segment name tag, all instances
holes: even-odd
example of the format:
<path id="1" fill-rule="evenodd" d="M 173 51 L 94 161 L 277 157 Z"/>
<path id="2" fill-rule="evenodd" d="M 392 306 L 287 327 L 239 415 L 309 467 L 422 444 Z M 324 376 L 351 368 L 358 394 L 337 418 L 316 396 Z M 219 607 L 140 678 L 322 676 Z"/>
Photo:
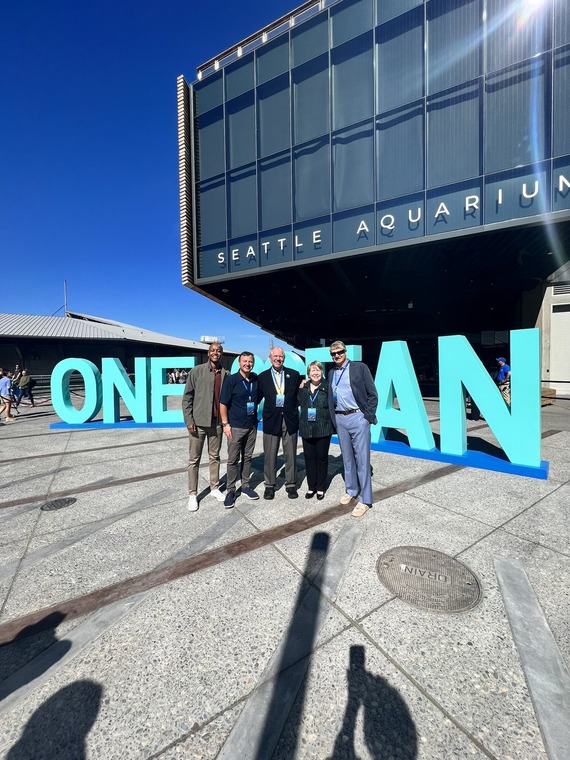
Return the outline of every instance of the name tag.
<path id="1" fill-rule="evenodd" d="M 337 392 L 335 391 L 333 391 L 333 400 L 335 407 L 337 403 Z"/>
<path id="2" fill-rule="evenodd" d="M 253 416 L 255 412 L 255 406 L 254 402 L 251 402 L 251 401 L 246 403 L 246 412 L 248 416 Z"/>
<path id="3" fill-rule="evenodd" d="M 284 394 L 277 394 L 276 397 L 276 407 L 284 407 Z"/>
<path id="4" fill-rule="evenodd" d="M 309 407 L 307 410 L 307 418 L 309 422 L 313 422 L 316 421 L 317 411 L 315 407 Z"/>

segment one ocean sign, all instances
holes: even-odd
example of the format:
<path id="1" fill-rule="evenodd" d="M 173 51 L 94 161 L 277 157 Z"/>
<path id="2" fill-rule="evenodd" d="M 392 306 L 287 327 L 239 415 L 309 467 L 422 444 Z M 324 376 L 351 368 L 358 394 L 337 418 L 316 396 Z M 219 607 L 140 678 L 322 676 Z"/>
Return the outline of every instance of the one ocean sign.
<path id="1" fill-rule="evenodd" d="M 464 336 L 445 336 L 438 339 L 439 363 L 440 430 L 438 443 L 431 429 L 406 341 L 383 342 L 375 376 L 375 383 L 379 398 L 377 424 L 372 427 L 372 450 L 543 479 L 548 478 L 548 463 L 541 460 L 541 427 L 540 336 L 538 328 L 510 331 L 511 405 L 507 406 L 498 388 Z M 50 425 L 54 429 L 88 427 L 123 429 L 129 427 L 184 427 L 182 410 L 168 409 L 168 396 L 182 396 L 185 386 L 166 383 L 166 369 L 173 366 L 194 367 L 194 357 L 135 358 L 133 381 L 117 358 L 102 358 L 101 371 L 91 361 L 77 358 L 65 359 L 55 367 L 51 377 L 52 405 L 62 422 Z M 487 444 L 488 452 L 467 448 L 466 393 L 476 403 L 500 448 Z M 286 364 L 304 374 L 309 363 L 316 360 L 330 363 L 329 348 L 307 348 L 304 362 L 296 353 L 286 352 Z M 75 371 L 82 375 L 86 396 L 81 407 L 76 407 L 71 401 L 70 378 Z M 349 360 L 361 360 L 362 350 L 359 345 L 346 346 Z M 270 366 L 269 361 L 256 356 L 254 370 L 259 373 Z M 120 400 L 122 400 L 133 420 L 120 421 Z M 399 437 L 408 440 L 388 440 L 389 430 L 398 431 Z M 92 421 L 102 411 L 102 421 Z M 231 370 L 237 372 L 237 358 Z"/>

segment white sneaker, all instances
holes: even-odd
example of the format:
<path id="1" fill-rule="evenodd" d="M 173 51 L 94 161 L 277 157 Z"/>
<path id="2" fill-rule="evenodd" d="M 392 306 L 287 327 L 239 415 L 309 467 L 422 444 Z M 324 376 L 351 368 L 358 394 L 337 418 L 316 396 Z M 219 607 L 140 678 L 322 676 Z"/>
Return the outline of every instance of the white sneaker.
<path id="1" fill-rule="evenodd" d="M 224 502 L 225 498 L 224 494 L 217 488 L 215 489 L 211 489 L 210 491 L 210 495 L 214 497 L 216 500 L 220 502 Z"/>
<path id="2" fill-rule="evenodd" d="M 193 494 L 191 494 L 188 499 L 187 508 L 189 511 L 193 512 L 198 510 L 198 505 L 197 496 Z"/>

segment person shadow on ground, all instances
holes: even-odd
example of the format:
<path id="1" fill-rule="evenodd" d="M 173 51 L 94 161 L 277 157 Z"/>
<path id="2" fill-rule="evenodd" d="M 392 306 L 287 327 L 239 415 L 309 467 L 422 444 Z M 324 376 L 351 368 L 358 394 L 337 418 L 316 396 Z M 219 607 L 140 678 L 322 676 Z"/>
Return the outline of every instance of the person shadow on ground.
<path id="1" fill-rule="evenodd" d="M 347 672 L 348 698 L 342 726 L 336 738 L 332 753 L 326 760 L 361 760 L 355 748 L 357 719 L 360 708 L 363 707 L 363 718 L 364 740 L 370 756 L 376 760 L 389 760 L 396 757 L 402 760 L 414 760 L 417 756 L 417 733 L 409 709 L 397 690 L 390 685 L 386 679 L 365 669 L 365 648 L 359 644 L 350 647 L 350 664 Z"/>
<path id="2" fill-rule="evenodd" d="M 0 653 L 0 702 L 5 699 L 13 692 L 38 678 L 63 657 L 71 649 L 71 642 L 65 639 L 59 640 L 56 636 L 55 632 L 59 624 L 66 618 L 62 612 L 53 612 L 36 623 L 22 629 L 16 637 L 6 645 L 6 656 L 4 656 L 4 647 Z"/>
<path id="3" fill-rule="evenodd" d="M 103 690 L 101 684 L 88 680 L 78 680 L 62 688 L 45 701 L 32 715 L 25 727 L 19 740 L 10 750 L 6 756 L 6 760 L 86 760 L 86 737 L 94 724 L 99 711 Z"/>

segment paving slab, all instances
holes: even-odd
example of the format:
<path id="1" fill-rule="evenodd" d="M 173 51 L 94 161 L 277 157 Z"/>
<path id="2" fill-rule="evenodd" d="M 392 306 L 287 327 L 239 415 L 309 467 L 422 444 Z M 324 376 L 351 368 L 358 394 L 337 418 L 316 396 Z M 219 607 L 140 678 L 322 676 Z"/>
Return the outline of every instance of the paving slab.
<path id="1" fill-rule="evenodd" d="M 550 478 L 543 481 L 372 452 L 374 508 L 358 521 L 337 503 L 344 490 L 339 447 L 331 445 L 330 483 L 323 501 L 305 499 L 306 482 L 301 446 L 298 461 L 299 499 L 286 498 L 281 457 L 278 487 L 274 501 L 239 499 L 231 511 L 209 496 L 206 451 L 199 476 L 199 511 L 186 510 L 188 441 L 184 428 L 50 431 L 51 407 L 27 411 L 12 426 L 3 426 L 4 450 L 0 499 L 0 642 L 0 758 L 62 760 L 240 757 L 245 760 L 497 758 L 531 760 L 547 756 L 493 565 L 498 556 L 521 563 L 563 659 L 570 663 L 570 492 L 570 414 L 558 401 L 543 414 L 543 458 L 551 462 Z M 437 613 L 407 604 L 381 584 L 375 567 L 380 554 L 398 546 L 422 546 L 460 559 L 482 583 L 482 601 L 466 614 Z M 484 421 L 467 423 L 469 436 L 480 445 L 497 445 Z M 38 506 L 61 491 L 78 500 L 66 509 L 44 513 Z M 257 436 L 252 482 L 263 495 L 262 435 Z M 439 405 L 431 398 L 425 405 L 437 433 Z M 224 485 L 226 449 L 223 445 L 221 474 Z M 108 591 L 116 583 L 118 598 Z"/>

